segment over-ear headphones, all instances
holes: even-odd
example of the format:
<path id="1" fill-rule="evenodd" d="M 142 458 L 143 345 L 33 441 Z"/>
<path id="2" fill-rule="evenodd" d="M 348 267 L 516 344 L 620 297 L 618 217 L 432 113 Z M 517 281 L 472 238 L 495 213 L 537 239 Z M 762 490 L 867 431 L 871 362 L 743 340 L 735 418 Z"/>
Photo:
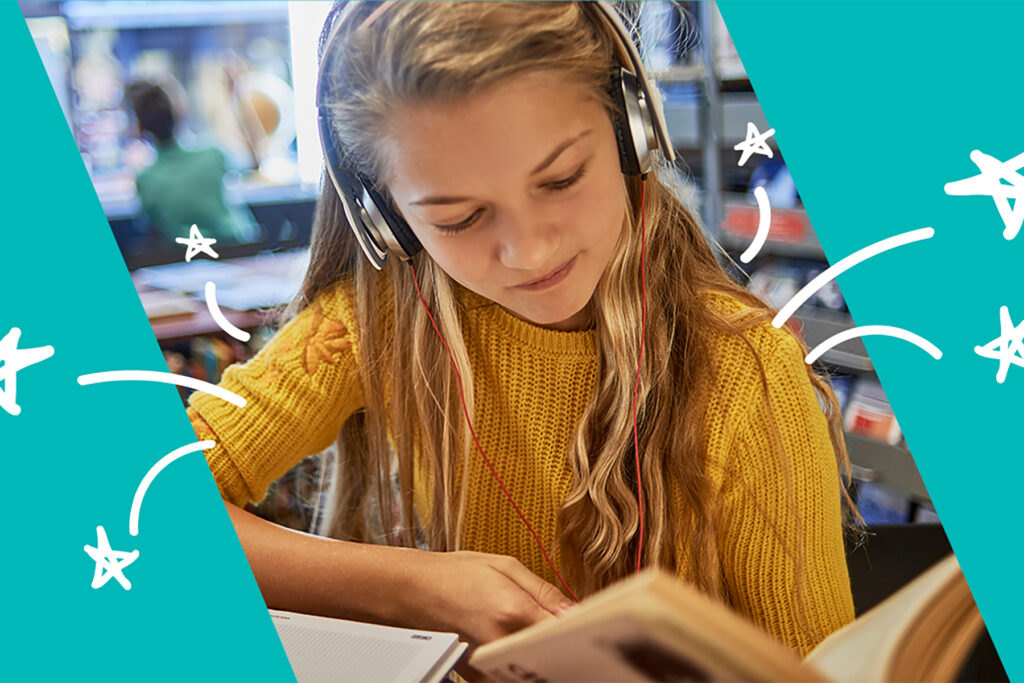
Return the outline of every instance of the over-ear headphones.
<path id="1" fill-rule="evenodd" d="M 336 141 L 325 101 L 330 90 L 336 83 L 328 84 L 328 75 L 335 72 L 334 65 L 338 51 L 335 44 L 341 28 L 358 20 L 360 28 L 372 22 L 389 3 L 365 2 L 349 2 L 330 30 L 321 58 L 316 95 L 320 136 L 328 173 L 340 199 L 349 223 L 363 252 L 375 268 L 382 269 L 389 252 L 407 262 L 423 248 L 411 228 L 380 193 L 373 182 L 345 163 L 344 154 Z M 622 172 L 627 175 L 647 174 L 653 167 L 653 151 L 658 148 L 667 160 L 674 161 L 675 155 L 667 130 L 660 96 L 656 86 L 647 78 L 639 54 L 618 14 L 609 1 L 581 2 L 585 9 L 590 8 L 613 29 L 619 59 L 623 66 L 616 67 L 610 76 L 609 93 L 614 103 L 613 126 L 618 147 Z"/>

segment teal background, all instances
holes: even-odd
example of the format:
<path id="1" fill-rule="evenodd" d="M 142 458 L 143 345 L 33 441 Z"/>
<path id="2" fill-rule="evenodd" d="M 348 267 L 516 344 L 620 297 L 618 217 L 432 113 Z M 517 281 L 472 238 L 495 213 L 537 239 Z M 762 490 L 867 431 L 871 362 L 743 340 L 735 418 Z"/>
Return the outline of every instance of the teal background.
<path id="1" fill-rule="evenodd" d="M 0 449 L 5 469 L 4 553 L 1 565 L 5 622 L 0 678 L 10 680 L 295 680 L 201 453 L 192 453 L 174 462 L 155 479 L 142 504 L 138 537 L 128 534 L 129 513 L 135 490 L 148 469 L 165 454 L 195 439 L 173 386 L 139 382 L 78 386 L 80 374 L 119 369 L 167 370 L 16 2 L 0 2 L 0 63 L 7 65 L 0 128 L 4 134 L 3 216 L 0 220 L 0 339 L 14 326 L 23 330 L 19 348 L 54 346 L 54 356 L 17 374 L 19 417 L 0 410 Z M 140 557 L 124 571 L 133 588 L 126 592 L 114 579 L 95 591 L 90 587 L 95 565 L 82 547 L 97 544 L 96 526 L 104 526 L 113 550 L 140 550 Z"/>
<path id="2" fill-rule="evenodd" d="M 1013 242 L 1002 239 L 1003 224 L 990 197 L 947 197 L 943 185 L 979 173 L 968 154 L 975 148 L 1004 161 L 1024 152 L 1020 41 L 1024 3 L 930 3 L 725 2 L 719 6 L 830 263 L 882 238 L 927 226 L 935 227 L 936 237 L 880 255 L 838 278 L 857 325 L 884 324 L 904 327 L 935 343 L 945 354 L 938 362 L 916 347 L 894 338 L 867 337 L 864 341 L 1011 680 L 1024 675 L 1020 618 L 1024 605 L 1018 583 L 1023 551 L 1018 539 L 1019 487 L 1024 451 L 1018 427 L 1024 405 L 1024 368 L 1012 366 L 1003 385 L 994 381 L 999 362 L 975 355 L 974 348 L 999 336 L 999 306 L 1007 305 L 1014 324 L 1024 320 L 1021 274 L 1024 263 L 1024 230 Z"/>

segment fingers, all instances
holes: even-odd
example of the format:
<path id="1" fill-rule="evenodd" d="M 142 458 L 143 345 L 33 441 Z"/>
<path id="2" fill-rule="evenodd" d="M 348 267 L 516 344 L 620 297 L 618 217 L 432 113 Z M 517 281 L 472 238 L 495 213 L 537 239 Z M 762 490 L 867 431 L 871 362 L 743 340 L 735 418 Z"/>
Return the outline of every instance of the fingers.
<path id="1" fill-rule="evenodd" d="M 541 616 L 558 615 L 573 604 L 557 587 L 545 581 L 525 567 L 522 563 L 512 557 L 500 557 L 494 562 L 493 566 L 521 587 L 546 614 Z"/>
<path id="2" fill-rule="evenodd" d="M 469 664 L 469 660 L 472 653 L 468 650 L 453 669 L 466 681 L 469 683 L 485 682 L 491 680 L 484 673 L 473 667 Z"/>

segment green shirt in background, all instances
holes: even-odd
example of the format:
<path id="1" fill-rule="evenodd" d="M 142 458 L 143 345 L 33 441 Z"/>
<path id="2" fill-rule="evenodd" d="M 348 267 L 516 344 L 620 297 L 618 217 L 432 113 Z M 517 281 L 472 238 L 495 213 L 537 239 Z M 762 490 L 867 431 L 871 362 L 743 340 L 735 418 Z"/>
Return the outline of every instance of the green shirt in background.
<path id="1" fill-rule="evenodd" d="M 204 236 L 234 242 L 242 239 L 239 222 L 225 202 L 223 192 L 223 179 L 227 169 L 223 152 L 213 147 L 196 150 L 185 150 L 174 141 L 158 146 L 156 161 L 136 176 L 137 192 L 154 233 L 171 242 L 178 237 L 187 237 L 191 225 L 196 224 Z"/>

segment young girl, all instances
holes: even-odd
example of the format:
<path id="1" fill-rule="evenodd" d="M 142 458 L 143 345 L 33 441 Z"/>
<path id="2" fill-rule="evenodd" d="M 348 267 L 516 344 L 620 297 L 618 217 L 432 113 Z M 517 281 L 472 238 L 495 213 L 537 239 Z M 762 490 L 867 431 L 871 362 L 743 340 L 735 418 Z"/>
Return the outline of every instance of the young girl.
<path id="1" fill-rule="evenodd" d="M 282 330 L 253 360 L 226 370 L 221 385 L 248 399 L 240 409 L 207 394 L 194 394 L 188 411 L 198 436 L 218 442 L 206 455 L 268 606 L 462 634 L 475 646 L 559 613 L 573 602 L 645 567 L 659 566 L 706 591 L 803 654 L 854 616 L 843 546 L 844 510 L 852 510 L 838 473 L 848 465 L 834 395 L 803 359 L 805 348 L 789 330 L 772 328 L 768 306 L 727 279 L 693 216 L 654 171 L 640 176 L 616 143 L 630 114 L 618 99 L 618 68 L 634 71 L 605 8 L 595 3 L 398 3 L 352 3 L 333 13 L 325 33 L 320 102 L 330 169 L 318 207 L 309 272 Z M 338 452 L 330 538 L 300 534 L 261 520 L 237 507 L 263 498 L 268 485 L 303 458 L 334 444 Z M 379 272 L 362 251 L 348 219 L 366 220 L 345 188 L 358 177 L 408 229 L 404 251 L 378 233 L 375 259 L 390 250 Z M 655 131 L 645 142 L 664 148 Z"/>

